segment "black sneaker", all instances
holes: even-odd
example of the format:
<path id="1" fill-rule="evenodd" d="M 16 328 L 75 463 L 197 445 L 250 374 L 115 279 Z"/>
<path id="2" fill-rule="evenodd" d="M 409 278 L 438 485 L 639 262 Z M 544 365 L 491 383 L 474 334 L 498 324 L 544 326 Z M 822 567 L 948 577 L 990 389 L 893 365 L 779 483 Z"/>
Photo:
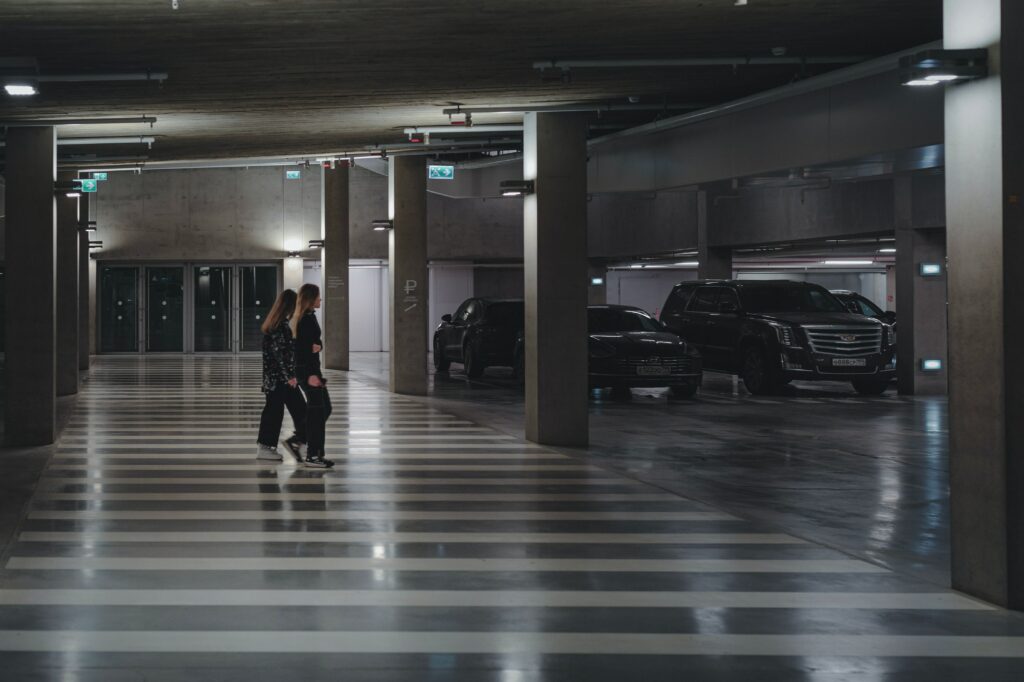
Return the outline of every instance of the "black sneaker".
<path id="1" fill-rule="evenodd" d="M 282 445 L 288 450 L 298 463 L 302 463 L 304 460 L 303 451 L 305 448 L 305 444 L 300 441 L 297 436 L 294 435 L 286 440 L 282 441 Z"/>
<path id="2" fill-rule="evenodd" d="M 324 458 L 323 454 L 316 454 L 310 453 L 304 461 L 304 466 L 311 468 L 329 468 L 334 466 L 334 462 Z"/>

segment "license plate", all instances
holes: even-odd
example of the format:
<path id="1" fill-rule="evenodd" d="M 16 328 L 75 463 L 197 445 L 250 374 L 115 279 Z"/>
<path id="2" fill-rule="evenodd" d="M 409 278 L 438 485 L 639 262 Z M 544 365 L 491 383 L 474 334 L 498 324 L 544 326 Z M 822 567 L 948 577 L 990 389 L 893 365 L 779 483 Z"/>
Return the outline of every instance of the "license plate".
<path id="1" fill-rule="evenodd" d="M 668 367 L 658 366 L 641 366 L 636 369 L 638 375 L 647 376 L 665 376 L 670 374 L 670 370 Z"/>
<path id="2" fill-rule="evenodd" d="M 866 359 L 862 358 L 834 358 L 832 361 L 832 365 L 838 367 L 866 367 Z"/>

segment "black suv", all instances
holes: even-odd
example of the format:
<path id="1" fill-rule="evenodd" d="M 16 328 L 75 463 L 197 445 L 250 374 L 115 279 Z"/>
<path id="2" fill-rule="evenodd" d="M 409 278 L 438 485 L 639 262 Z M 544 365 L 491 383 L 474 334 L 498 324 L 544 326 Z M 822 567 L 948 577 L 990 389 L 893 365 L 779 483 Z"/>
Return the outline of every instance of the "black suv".
<path id="1" fill-rule="evenodd" d="M 523 329 L 524 319 L 524 303 L 520 300 L 495 300 L 483 298 L 472 298 L 464 301 L 453 315 L 444 315 L 434 334 L 433 343 L 433 362 L 437 371 L 447 371 L 452 361 L 461 362 L 468 377 L 479 377 L 487 366 L 513 366 L 517 333 Z"/>
<path id="2" fill-rule="evenodd" d="M 661 320 L 667 327 L 695 346 L 701 352 L 705 368 L 740 375 L 750 393 L 767 395 L 791 380 L 849 380 L 859 394 L 882 394 L 895 375 L 895 334 L 890 326 L 877 320 L 853 314 L 825 288 L 809 283 L 786 281 L 728 280 L 686 282 L 675 285 L 662 310 Z"/>

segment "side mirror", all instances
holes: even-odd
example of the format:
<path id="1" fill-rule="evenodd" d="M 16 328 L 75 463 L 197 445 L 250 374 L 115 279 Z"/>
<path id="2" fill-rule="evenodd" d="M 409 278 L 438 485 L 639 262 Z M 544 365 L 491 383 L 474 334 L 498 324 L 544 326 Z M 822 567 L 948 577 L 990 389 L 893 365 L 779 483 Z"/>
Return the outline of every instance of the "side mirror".
<path id="1" fill-rule="evenodd" d="M 718 305 L 719 312 L 724 313 L 733 313 L 733 314 L 738 312 L 738 307 L 736 303 L 732 302 L 723 302 Z"/>
<path id="2" fill-rule="evenodd" d="M 886 311 L 883 315 L 884 321 L 889 324 L 895 324 L 897 320 L 896 312 L 892 311 Z"/>
<path id="3" fill-rule="evenodd" d="M 442 322 L 447 323 L 451 323 L 452 319 L 452 315 L 450 314 L 446 314 L 442 316 Z"/>

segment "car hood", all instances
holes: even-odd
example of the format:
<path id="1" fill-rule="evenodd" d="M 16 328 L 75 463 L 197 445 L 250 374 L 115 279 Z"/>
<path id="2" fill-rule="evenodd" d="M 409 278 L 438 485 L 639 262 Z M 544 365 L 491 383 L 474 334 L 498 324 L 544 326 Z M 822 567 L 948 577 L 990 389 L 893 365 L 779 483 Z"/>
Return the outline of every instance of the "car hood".
<path id="1" fill-rule="evenodd" d="M 627 352 L 631 354 L 652 356 L 659 355 L 676 355 L 689 352 L 689 345 L 675 334 L 668 332 L 608 332 L 588 335 L 591 340 L 608 345 L 618 350 Z"/>
<path id="2" fill-rule="evenodd" d="M 748 314 L 749 318 L 803 326 L 826 325 L 859 326 L 870 328 L 878 326 L 882 323 L 875 319 L 852 313 L 809 313 L 788 312 L 784 313 L 758 314 Z"/>

